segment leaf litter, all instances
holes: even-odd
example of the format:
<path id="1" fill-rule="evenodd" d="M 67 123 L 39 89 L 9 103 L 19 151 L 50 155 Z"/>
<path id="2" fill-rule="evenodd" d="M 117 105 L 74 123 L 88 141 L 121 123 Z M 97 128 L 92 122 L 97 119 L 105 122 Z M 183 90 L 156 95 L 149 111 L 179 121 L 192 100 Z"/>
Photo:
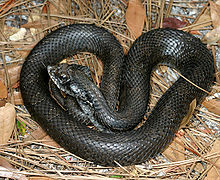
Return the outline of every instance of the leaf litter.
<path id="1" fill-rule="evenodd" d="M 168 0 L 164 1 L 152 0 L 121 0 L 117 1 L 113 0 L 80 0 L 65 1 L 55 0 L 2 0 L 0 4 L 0 50 L 1 54 L 0 61 L 0 100 L 4 115 L 0 117 L 0 121 L 6 121 L 1 117 L 8 115 L 16 119 L 16 127 L 7 120 L 7 125 L 12 124 L 4 137 L 4 142 L 0 142 L 0 176 L 7 178 L 22 179 L 103 179 L 144 179 L 148 178 L 179 179 L 218 179 L 220 175 L 220 166 L 219 162 L 220 154 L 219 148 L 220 120 L 219 109 L 220 83 L 219 78 L 220 72 L 219 27 L 220 18 L 218 11 L 220 1 L 194 0 Z M 215 58 L 216 81 L 210 94 L 200 106 L 196 108 L 193 115 L 186 118 L 186 122 L 176 135 L 173 142 L 163 153 L 143 164 L 127 167 L 121 167 L 115 168 L 98 166 L 79 158 L 63 149 L 45 134 L 38 124 L 31 119 L 22 102 L 19 89 L 19 75 L 21 66 L 26 56 L 38 41 L 51 31 L 64 25 L 74 23 L 94 23 L 99 26 L 107 29 L 114 34 L 121 43 L 126 53 L 135 39 L 142 33 L 151 29 L 166 26 L 181 29 L 196 35 L 207 43 Z M 170 68 L 161 66 L 152 74 L 152 91 L 150 103 L 146 118 L 159 98 L 179 76 Z M 88 66 L 92 72 L 92 76 L 97 85 L 101 83 L 102 62 L 90 53 L 81 53 L 65 60 L 69 63 L 76 63 Z M 16 108 L 10 112 L 5 111 L 7 106 L 6 102 L 11 103 L 10 107 Z M 5 130 L 0 123 L 0 131 Z"/>

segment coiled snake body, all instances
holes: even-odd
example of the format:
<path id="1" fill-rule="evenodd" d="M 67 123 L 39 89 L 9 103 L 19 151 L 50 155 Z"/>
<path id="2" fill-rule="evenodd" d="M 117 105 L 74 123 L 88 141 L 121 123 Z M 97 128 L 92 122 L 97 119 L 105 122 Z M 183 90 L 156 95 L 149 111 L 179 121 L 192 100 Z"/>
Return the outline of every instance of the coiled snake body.
<path id="1" fill-rule="evenodd" d="M 133 121 L 137 124 L 142 119 L 147 107 L 150 89 L 149 84 L 152 69 L 159 64 L 166 64 L 176 68 L 187 78 L 198 86 L 209 91 L 213 78 L 214 69 L 212 57 L 208 50 L 198 39 L 187 33 L 181 31 L 169 29 L 156 29 L 143 34 L 134 42 L 127 55 L 124 56 L 122 48 L 117 39 L 110 33 L 104 29 L 94 25 L 82 24 L 71 25 L 60 28 L 51 33 L 44 38 L 35 46 L 26 59 L 23 65 L 20 78 L 20 86 L 24 103 L 27 108 L 33 117 L 44 129 L 51 137 L 67 150 L 85 159 L 101 165 L 105 165 L 116 166 L 115 161 L 122 165 L 129 165 L 141 163 L 161 152 L 172 140 L 174 135 L 178 129 L 182 119 L 186 115 L 189 108 L 189 104 L 195 99 L 199 102 L 206 93 L 180 77 L 166 92 L 160 99 L 146 122 L 139 129 L 122 132 L 112 133 L 101 132 L 90 129 L 79 121 L 85 117 L 78 111 L 71 117 L 51 98 L 47 85 L 48 79 L 47 66 L 56 64 L 63 59 L 79 52 L 91 52 L 98 56 L 103 62 L 103 71 L 102 92 L 109 107 L 117 118 L 117 113 L 120 118 L 116 119 L 110 117 L 114 122 L 118 121 L 122 123 L 128 119 L 129 123 Z M 114 112 L 118 97 L 121 81 L 125 87 L 126 93 L 126 99 L 121 104 L 118 112 Z"/>

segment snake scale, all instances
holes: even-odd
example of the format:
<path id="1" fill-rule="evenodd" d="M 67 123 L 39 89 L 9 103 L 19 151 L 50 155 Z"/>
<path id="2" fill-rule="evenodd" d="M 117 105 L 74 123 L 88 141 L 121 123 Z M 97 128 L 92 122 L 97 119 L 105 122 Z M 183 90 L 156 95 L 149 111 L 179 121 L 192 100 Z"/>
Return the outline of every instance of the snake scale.
<path id="1" fill-rule="evenodd" d="M 136 123 L 143 118 L 148 105 L 150 88 L 150 79 L 152 70 L 159 64 L 165 64 L 175 68 L 184 76 L 198 86 L 209 91 L 214 77 L 214 71 L 213 58 L 206 46 L 198 39 L 187 33 L 179 30 L 167 29 L 155 29 L 143 34 L 134 42 L 126 56 L 124 55 L 122 47 L 119 42 L 111 33 L 104 29 L 91 24 L 73 24 L 58 29 L 49 34 L 40 41 L 33 49 L 27 57 L 22 68 L 20 78 L 20 87 L 24 103 L 31 115 L 48 134 L 65 149 L 80 157 L 100 165 L 117 166 L 117 162 L 122 165 L 126 165 L 139 164 L 154 156 L 165 149 L 172 140 L 180 125 L 181 121 L 187 113 L 190 103 L 196 98 L 197 102 L 201 101 L 205 94 L 202 90 L 198 88 L 181 77 L 168 89 L 158 102 L 145 123 L 139 129 L 120 132 L 108 133 L 96 131 L 89 128 L 79 121 L 85 117 L 78 110 L 71 116 L 62 109 L 50 95 L 48 88 L 48 79 L 47 66 L 56 64 L 65 58 L 76 54 L 80 52 L 89 52 L 95 54 L 103 63 L 102 92 L 110 109 L 112 109 L 114 115 L 122 117 L 119 121 L 132 119 Z M 115 112 L 115 107 L 118 100 L 121 83 L 124 86 L 126 97 L 119 107 L 118 112 Z"/>

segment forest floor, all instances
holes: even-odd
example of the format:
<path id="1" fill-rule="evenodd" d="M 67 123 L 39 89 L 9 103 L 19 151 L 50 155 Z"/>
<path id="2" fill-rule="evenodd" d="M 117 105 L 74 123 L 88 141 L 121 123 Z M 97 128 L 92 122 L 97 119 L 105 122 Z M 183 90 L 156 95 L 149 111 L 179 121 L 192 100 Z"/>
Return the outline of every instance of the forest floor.
<path id="1" fill-rule="evenodd" d="M 1 0 L 0 5 L 0 120 L 0 177 L 16 179 L 95 179 L 146 179 L 150 178 L 161 179 L 220 179 L 220 100 L 220 42 L 220 0 L 215 1 L 199 0 L 147 0 L 143 1 L 137 0 L 63 0 Z M 205 100 L 196 108 L 192 105 L 190 111 L 195 110 L 192 116 L 187 117 L 170 146 L 155 158 L 150 160 L 143 164 L 126 167 L 121 166 L 116 168 L 99 166 L 84 160 L 66 151 L 53 141 L 30 116 L 24 106 L 19 89 L 19 77 L 22 64 L 30 51 L 45 35 L 62 26 L 75 23 L 93 23 L 100 27 L 104 27 L 115 35 L 122 45 L 126 54 L 134 40 L 144 32 L 154 28 L 169 27 L 186 31 L 201 39 L 207 46 L 212 53 L 215 66 L 215 81 L 211 90 Z M 152 75 L 152 85 L 151 100 L 149 104 L 148 115 L 160 97 L 174 82 L 181 75 L 171 68 L 164 66 L 159 66 Z M 102 63 L 92 53 L 81 53 L 65 60 L 70 63 L 76 63 L 87 66 L 92 70 L 94 82 L 100 84 L 102 73 Z"/>

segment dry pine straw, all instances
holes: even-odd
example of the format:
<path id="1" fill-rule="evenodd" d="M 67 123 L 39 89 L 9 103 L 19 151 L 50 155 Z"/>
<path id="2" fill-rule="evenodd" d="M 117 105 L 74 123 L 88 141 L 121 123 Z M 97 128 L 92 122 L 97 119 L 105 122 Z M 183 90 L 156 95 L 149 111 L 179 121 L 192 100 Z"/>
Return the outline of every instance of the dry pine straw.
<path id="1" fill-rule="evenodd" d="M 174 141 L 163 154 L 143 165 L 116 168 L 106 167 L 100 167 L 76 157 L 55 144 L 43 134 L 36 123 L 31 119 L 22 106 L 16 106 L 18 120 L 26 123 L 26 132 L 25 136 L 21 136 L 16 127 L 12 137 L 7 144 L 0 145 L 0 157 L 6 160 L 15 167 L 11 171 L 28 176 L 44 176 L 52 178 L 69 179 L 77 178 L 90 179 L 109 178 L 146 179 L 147 177 L 189 179 L 204 179 L 208 172 L 212 167 L 220 173 L 220 164 L 215 164 L 216 160 L 220 156 L 220 152 L 215 152 L 209 153 L 217 138 L 217 131 L 219 131 L 219 116 L 206 110 L 203 106 L 196 108 L 196 111 L 188 125 L 179 131 Z M 9 1 L 4 1 L 0 2 L 1 7 L 8 3 L 0 12 L 1 28 L 0 27 L 1 40 L 0 47 L 5 66 L 7 72 L 7 66 L 11 63 L 22 63 L 26 55 L 36 43 L 46 34 L 51 30 L 56 29 L 60 24 L 83 23 L 96 23 L 99 27 L 104 27 L 114 34 L 122 44 L 125 52 L 127 51 L 134 40 L 134 36 L 129 31 L 125 21 L 125 14 L 128 3 L 126 0 L 112 1 L 100 1 L 99 6 L 94 7 L 94 1 L 69 1 L 49 0 L 45 3 L 36 4 L 32 1 L 25 0 Z M 181 18 L 194 23 L 182 29 L 189 31 L 192 28 L 198 27 L 198 29 L 210 29 L 210 27 L 206 27 L 207 22 L 201 22 L 197 23 L 199 18 L 208 7 L 205 1 L 197 1 L 193 4 L 188 1 L 166 1 L 165 3 L 155 0 L 149 0 L 143 3 L 149 14 L 145 19 L 144 31 L 150 29 L 153 24 L 160 25 L 157 20 L 163 19 L 162 16 L 169 17 L 177 14 L 170 11 L 173 7 L 198 9 L 197 4 L 204 4 L 203 8 L 199 9 L 197 17 L 189 16 L 184 13 L 177 16 Z M 160 96 L 175 80 L 177 76 L 173 71 L 165 67 L 159 67 L 157 71 L 152 77 L 153 92 L 149 110 L 150 111 Z M 82 53 L 72 58 L 67 59 L 67 62 L 76 62 L 80 64 L 89 66 L 94 75 L 93 78 L 99 85 L 102 72 L 102 64 L 94 55 L 87 53 Z M 9 38 L 17 30 L 6 25 L 5 21 L 11 21 L 11 23 L 16 24 L 21 20 L 6 20 L 12 15 L 24 15 L 28 18 L 28 22 L 19 27 L 24 27 L 28 30 L 24 37 L 18 41 L 10 41 Z M 211 93 L 219 92 L 219 85 L 217 82 Z M 33 138 L 34 132 L 38 132 L 41 137 Z M 9 93 L 12 93 L 15 89 L 9 88 Z M 8 56 L 12 60 L 6 62 Z"/>

